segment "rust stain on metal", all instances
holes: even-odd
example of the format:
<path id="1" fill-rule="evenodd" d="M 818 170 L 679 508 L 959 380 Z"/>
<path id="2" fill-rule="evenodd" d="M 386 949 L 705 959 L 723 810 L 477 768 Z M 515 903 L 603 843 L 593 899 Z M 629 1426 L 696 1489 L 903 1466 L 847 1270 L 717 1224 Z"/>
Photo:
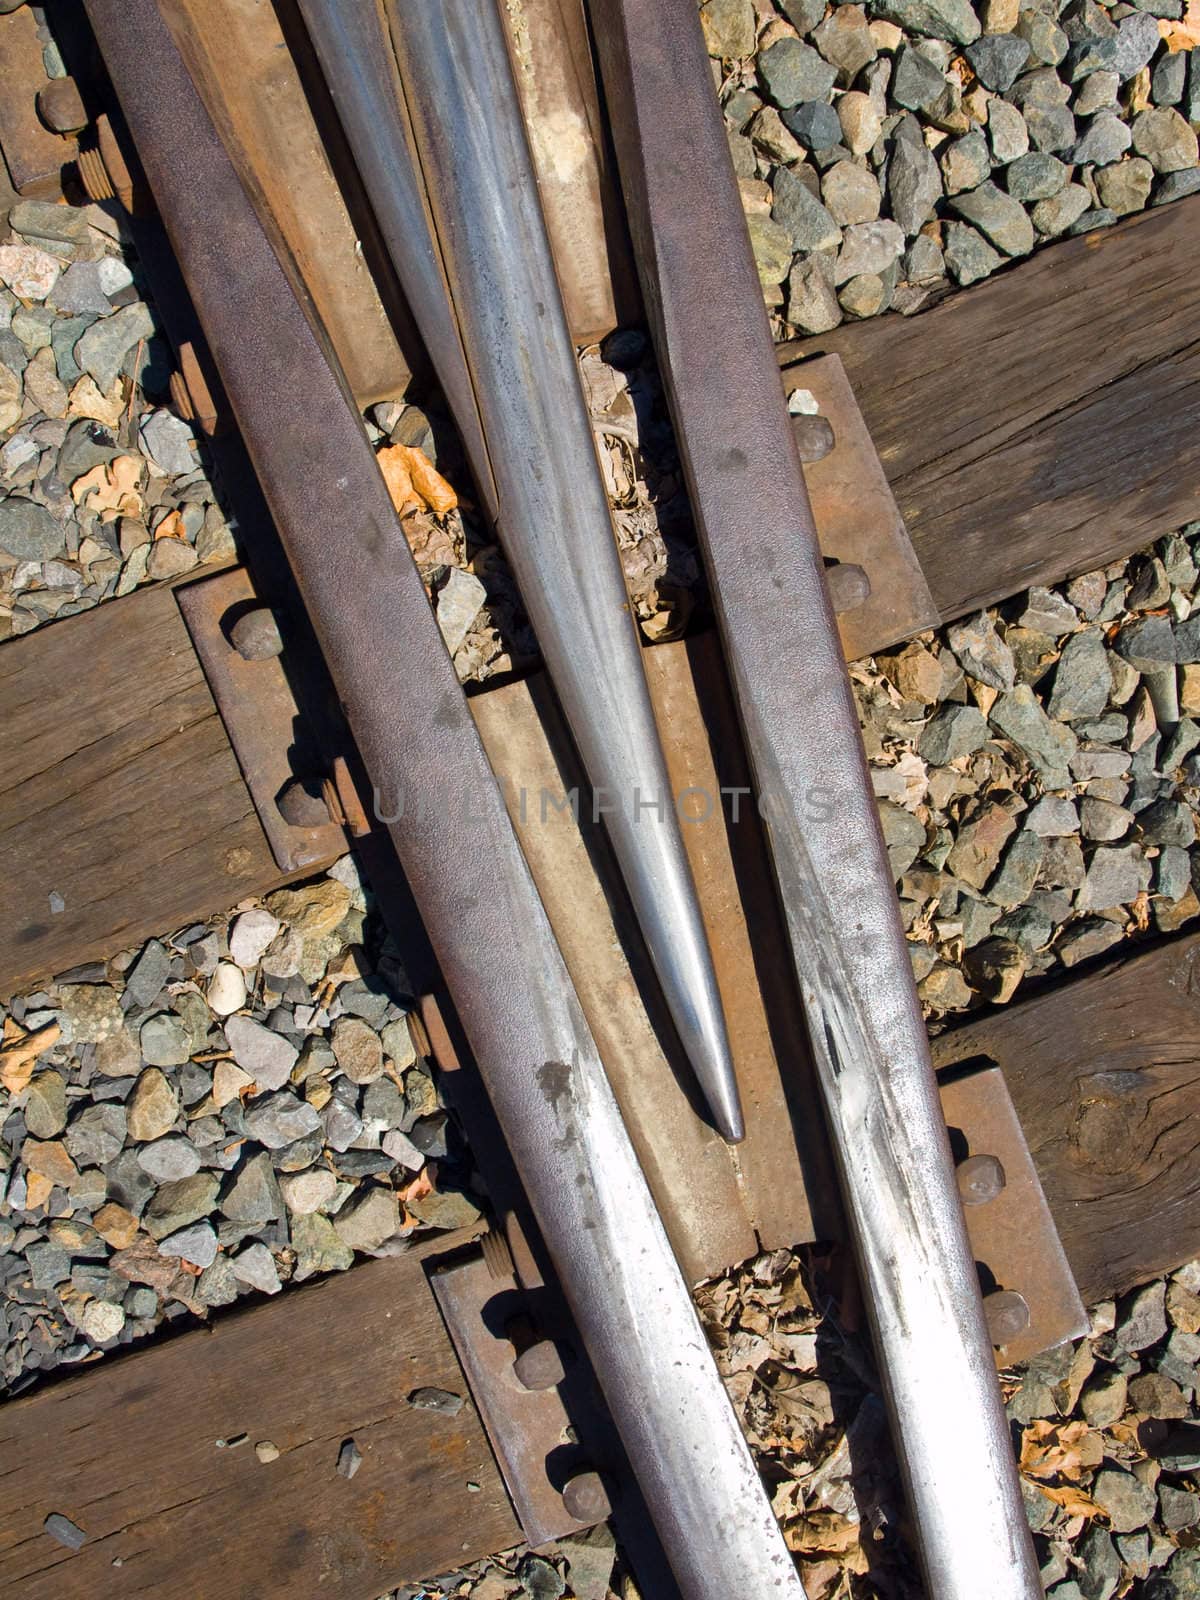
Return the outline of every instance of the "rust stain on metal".
<path id="1" fill-rule="evenodd" d="M 1000 1067 L 992 1065 L 943 1080 L 939 1085 L 942 1107 L 953 1139 L 959 1137 L 959 1172 L 970 1161 L 969 1173 L 983 1170 L 985 1156 L 1000 1166 L 1002 1177 L 986 1187 L 992 1197 L 965 1207 L 967 1228 L 974 1256 L 992 1278 L 984 1309 L 991 1303 L 997 1328 L 1012 1330 L 1006 1342 L 997 1347 L 997 1360 L 1004 1367 L 1024 1362 L 1039 1353 L 1087 1331 L 1088 1319 Z M 1019 1296 L 1028 1308 L 1028 1318 L 1022 1327 L 1013 1296 Z"/>

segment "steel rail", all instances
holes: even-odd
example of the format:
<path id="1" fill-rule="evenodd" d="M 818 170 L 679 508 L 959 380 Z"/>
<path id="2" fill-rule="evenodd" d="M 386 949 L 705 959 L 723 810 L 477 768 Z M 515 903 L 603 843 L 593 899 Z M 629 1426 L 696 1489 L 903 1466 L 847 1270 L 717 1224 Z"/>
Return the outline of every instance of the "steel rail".
<path id="1" fill-rule="evenodd" d="M 376 0 L 298 0 L 299 9 L 351 149 L 380 233 L 456 423 L 487 515 L 494 524 L 499 514 L 494 481 L 473 386 L 447 284 L 394 55 Z"/>
<path id="2" fill-rule="evenodd" d="M 668 393 L 785 910 L 828 1120 L 930 1591 L 939 1600 L 1033 1600 L 1041 1591 L 919 1006 L 795 442 L 784 407 L 775 356 L 694 0 L 591 0 L 591 13 L 643 292 Z"/>
<path id="3" fill-rule="evenodd" d="M 271 242 L 200 100 L 156 0 L 87 0 L 87 10 L 239 423 L 370 775 L 395 812 L 400 796 L 409 802 L 389 829 L 463 1025 L 608 1402 L 686 1600 L 741 1594 L 803 1600 L 803 1590 L 718 1374 L 516 838 L 352 398 Z"/>
<path id="4" fill-rule="evenodd" d="M 450 306 L 431 305 L 435 362 L 456 323 L 471 376 L 499 508 L 497 528 L 609 836 L 667 1007 L 717 1126 L 727 1139 L 741 1139 L 744 1125 L 715 975 L 658 736 L 608 504 L 562 301 L 504 33 L 494 0 L 387 0 L 403 90 L 450 291 Z M 437 296 L 425 237 L 413 240 L 411 149 L 393 70 L 376 59 L 388 50 L 376 0 L 301 0 L 304 15 L 403 288 L 422 296 L 418 324 Z M 448 394 L 457 412 L 458 378 Z"/>

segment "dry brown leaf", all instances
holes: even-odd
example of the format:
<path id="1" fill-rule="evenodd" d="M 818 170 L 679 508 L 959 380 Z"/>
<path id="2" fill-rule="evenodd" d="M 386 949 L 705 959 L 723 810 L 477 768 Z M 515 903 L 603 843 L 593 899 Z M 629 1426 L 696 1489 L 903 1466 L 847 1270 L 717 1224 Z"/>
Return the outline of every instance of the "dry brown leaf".
<path id="1" fill-rule="evenodd" d="M 57 1043 L 61 1035 L 61 1027 L 56 1023 L 50 1023 L 42 1028 L 19 1037 L 0 1050 L 0 1083 L 11 1094 L 20 1093 L 28 1086 L 37 1057 Z"/>
<path id="2" fill-rule="evenodd" d="M 420 511 L 426 509 L 443 516 L 458 505 L 458 496 L 437 470 L 421 448 L 402 445 L 385 446 L 377 454 L 377 459 L 397 512 L 414 503 Z"/>
<path id="3" fill-rule="evenodd" d="M 1084 1468 L 1083 1443 L 1090 1431 L 1085 1421 L 1058 1424 L 1036 1419 L 1026 1427 L 1022 1436 L 1020 1466 L 1024 1473 L 1033 1478 L 1065 1477 L 1078 1480 Z"/>
<path id="4" fill-rule="evenodd" d="M 1158 23 L 1160 34 L 1166 42 L 1169 54 L 1184 50 L 1189 50 L 1200 45 L 1200 0 L 1188 0 L 1183 19 L 1174 21 L 1160 19 Z"/>
<path id="5" fill-rule="evenodd" d="M 1139 932 L 1147 932 L 1150 922 L 1150 899 L 1148 893 L 1143 890 L 1137 896 L 1130 906 L 1130 914 Z"/>
<path id="6" fill-rule="evenodd" d="M 109 522 L 122 516 L 141 517 L 144 509 L 142 499 L 138 490 L 144 464 L 137 458 L 125 455 L 116 457 L 108 464 L 100 463 L 73 483 L 71 489 L 75 503 L 99 513 L 103 522 Z"/>
<path id="7" fill-rule="evenodd" d="M 1071 1517 L 1077 1516 L 1089 1520 L 1097 1518 L 1106 1519 L 1106 1513 L 1091 1497 L 1073 1485 L 1052 1486 L 1036 1482 L 1032 1485 L 1053 1502 L 1065 1509 Z"/>
<path id="8" fill-rule="evenodd" d="M 862 1546 L 860 1525 L 832 1512 L 816 1512 L 785 1527 L 785 1540 L 793 1552 L 802 1554 L 839 1557 L 844 1569 L 850 1572 L 865 1573 L 868 1565 L 867 1555 Z"/>
<path id="9" fill-rule="evenodd" d="M 398 1191 L 399 1197 L 403 1202 L 408 1203 L 424 1198 L 434 1192 L 434 1187 L 429 1174 L 428 1165 L 407 1185 Z"/>
<path id="10" fill-rule="evenodd" d="M 187 536 L 181 511 L 175 510 L 162 519 L 154 531 L 153 537 L 155 541 L 172 538 L 187 542 Z"/>

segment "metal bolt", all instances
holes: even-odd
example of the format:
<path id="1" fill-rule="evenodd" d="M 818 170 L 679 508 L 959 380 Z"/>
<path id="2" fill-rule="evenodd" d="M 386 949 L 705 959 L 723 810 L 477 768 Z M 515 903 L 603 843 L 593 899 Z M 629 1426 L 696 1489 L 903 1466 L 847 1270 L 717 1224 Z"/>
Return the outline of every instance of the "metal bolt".
<path id="1" fill-rule="evenodd" d="M 564 1369 L 559 1352 L 552 1340 L 539 1339 L 522 1351 L 513 1362 L 513 1372 L 524 1389 L 531 1391 L 542 1391 L 557 1387 L 563 1381 Z"/>
<path id="2" fill-rule="evenodd" d="M 289 826 L 300 828 L 313 828 L 327 825 L 331 819 L 321 788 L 314 780 L 304 780 L 297 778 L 287 784 L 276 800 L 276 808 Z"/>
<path id="3" fill-rule="evenodd" d="M 1022 1295 L 1015 1291 L 996 1291 L 984 1297 L 984 1309 L 990 1337 L 994 1346 L 1003 1346 L 1017 1337 L 1029 1327 L 1031 1316 L 1028 1304 Z"/>
<path id="4" fill-rule="evenodd" d="M 863 604 L 871 596 L 871 580 L 862 565 L 850 563 L 837 563 L 825 570 L 826 581 L 835 614 L 841 614 L 855 609 Z"/>
<path id="5" fill-rule="evenodd" d="M 80 132 L 88 124 L 88 118 L 78 86 L 73 78 L 66 77 L 49 81 L 38 91 L 36 103 L 39 115 L 46 126 L 52 131 L 62 134 L 72 134 Z"/>
<path id="6" fill-rule="evenodd" d="M 515 1276 L 515 1266 L 509 1244 L 501 1227 L 494 1220 L 480 1239 L 481 1252 L 491 1277 L 495 1280 L 506 1280 Z"/>
<path id="7" fill-rule="evenodd" d="M 836 442 L 833 428 L 828 419 L 819 415 L 801 414 L 793 417 L 793 430 L 802 463 L 809 464 L 820 461 L 832 451 Z"/>
<path id="8" fill-rule="evenodd" d="M 595 1471 L 585 1470 L 573 1476 L 563 1489 L 562 1496 L 565 1510 L 578 1523 L 595 1524 L 608 1519 L 612 1509 L 610 1499 L 599 1474 Z"/>
<path id="9" fill-rule="evenodd" d="M 231 628 L 229 635 L 230 642 L 242 658 L 248 661 L 266 660 L 280 655 L 283 649 L 283 642 L 275 617 L 267 607 L 258 607 L 243 614 Z"/>
<path id="10" fill-rule="evenodd" d="M 985 1204 L 995 1199 L 1006 1188 L 1006 1175 L 1003 1165 L 997 1157 L 987 1154 L 982 1154 L 965 1158 L 956 1168 L 956 1177 L 960 1195 L 965 1206 L 975 1206 Z"/>

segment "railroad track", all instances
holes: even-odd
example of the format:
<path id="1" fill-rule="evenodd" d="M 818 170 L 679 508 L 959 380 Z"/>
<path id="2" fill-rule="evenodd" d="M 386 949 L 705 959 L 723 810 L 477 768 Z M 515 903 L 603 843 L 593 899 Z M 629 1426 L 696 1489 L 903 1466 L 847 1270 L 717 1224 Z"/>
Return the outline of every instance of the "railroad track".
<path id="1" fill-rule="evenodd" d="M 336 117 L 299 15 L 236 1 L 160 0 L 143 11 L 166 21 L 155 68 L 173 88 L 167 119 L 128 35 L 115 5 L 89 7 L 120 94 L 118 104 L 82 30 L 69 36 L 89 123 L 44 139 L 0 123 L 5 158 L 23 193 L 51 193 L 70 138 L 90 192 L 119 199 L 175 350 L 175 405 L 203 429 L 246 542 L 246 560 L 185 576 L 5 643 L 0 692 L 14 757 L 0 783 L 0 836 L 11 915 L 0 937 L 3 995 L 308 877 L 355 850 L 383 907 L 416 1003 L 414 1031 L 469 1135 L 494 1218 L 91 1368 L 7 1403 L 5 1441 L 23 1468 L 4 1512 L 0 1586 L 28 1595 L 112 1593 L 112 1565 L 136 1548 L 138 1593 L 212 1593 L 230 1567 L 256 1595 L 303 1589 L 361 1599 L 518 1543 L 543 1544 L 613 1516 L 649 1596 L 673 1592 L 633 1476 L 587 1367 L 524 1191 L 479 1078 L 478 953 L 447 959 L 463 931 L 439 924 L 413 856 L 399 870 L 385 825 L 388 777 L 404 782 L 360 703 L 343 716 L 348 656 L 339 660 L 327 552 L 295 531 L 338 523 L 337 465 L 356 449 L 357 418 L 320 389 L 303 443 L 309 479 L 281 475 L 235 348 L 242 334 L 196 244 L 206 207 L 253 258 L 269 241 L 309 304 L 360 409 L 402 395 L 424 359 L 364 193 L 370 170 Z M 777 347 L 785 395 L 806 391 L 797 429 L 845 659 L 867 657 L 1024 590 L 1102 567 L 1197 514 L 1195 197 L 1051 247 L 994 280 L 910 318 L 886 317 Z M 819 1096 L 765 826 L 732 826 L 718 804 L 682 832 L 710 946 L 747 1124 L 733 1154 L 699 1106 L 598 825 L 563 800 L 588 783 L 545 675 L 536 670 L 472 694 L 464 704 L 503 792 L 531 883 L 687 1282 L 710 1278 L 758 1253 L 847 1235 L 826 1139 L 809 1114 Z M 966 1217 L 1000 1364 L 1020 1363 L 1085 1331 L 1084 1305 L 1124 1292 L 1199 1253 L 1192 993 L 1199 936 L 1182 931 L 938 1034 L 932 1052 L 961 1174 L 1006 1175 Z M 519 85 L 572 338 L 584 346 L 628 319 L 637 294 L 579 6 L 532 6 L 518 37 Z M 746 622 L 721 643 L 711 625 L 643 652 L 671 789 L 703 796 L 752 792 L 729 651 L 760 662 L 776 647 Z M 76 1550 L 40 1532 L 67 1479 L 102 1518 Z M 334 1501 L 312 1462 L 348 1441 L 370 1452 L 372 1472 L 345 1479 Z M 703 353 L 672 334 L 670 281 L 661 300 L 680 395 L 702 393 Z M 565 178 L 547 132 L 568 109 L 588 131 L 586 158 Z M 392 1324 L 367 1357 L 331 1358 L 327 1329 L 375 1331 Z M 308 320 L 272 320 L 308 379 Z M 254 1473 L 260 1441 L 283 1443 L 286 1472 Z M 392 1516 L 379 1486 L 406 1477 L 412 1505 Z M 295 1411 L 303 1374 L 321 1374 L 320 1396 Z M 165 1419 L 162 1400 L 187 1381 L 194 1399 Z M 27 49 L 15 81 L 28 100 L 38 88 Z M 1133 1037 L 1123 1014 L 1133 995 L 1150 1024 Z M 695 460 L 692 489 L 707 502 L 718 493 Z M 254 282 L 268 304 L 284 306 L 264 268 Z M 49 880 L 71 916 L 46 915 Z M 1031 339 L 1049 377 L 1029 383 Z M 46 735 L 45 685 L 56 685 L 52 734 Z M 1096 355 L 1072 358 L 1085 329 Z M 202 797 L 181 822 L 181 795 Z"/>

